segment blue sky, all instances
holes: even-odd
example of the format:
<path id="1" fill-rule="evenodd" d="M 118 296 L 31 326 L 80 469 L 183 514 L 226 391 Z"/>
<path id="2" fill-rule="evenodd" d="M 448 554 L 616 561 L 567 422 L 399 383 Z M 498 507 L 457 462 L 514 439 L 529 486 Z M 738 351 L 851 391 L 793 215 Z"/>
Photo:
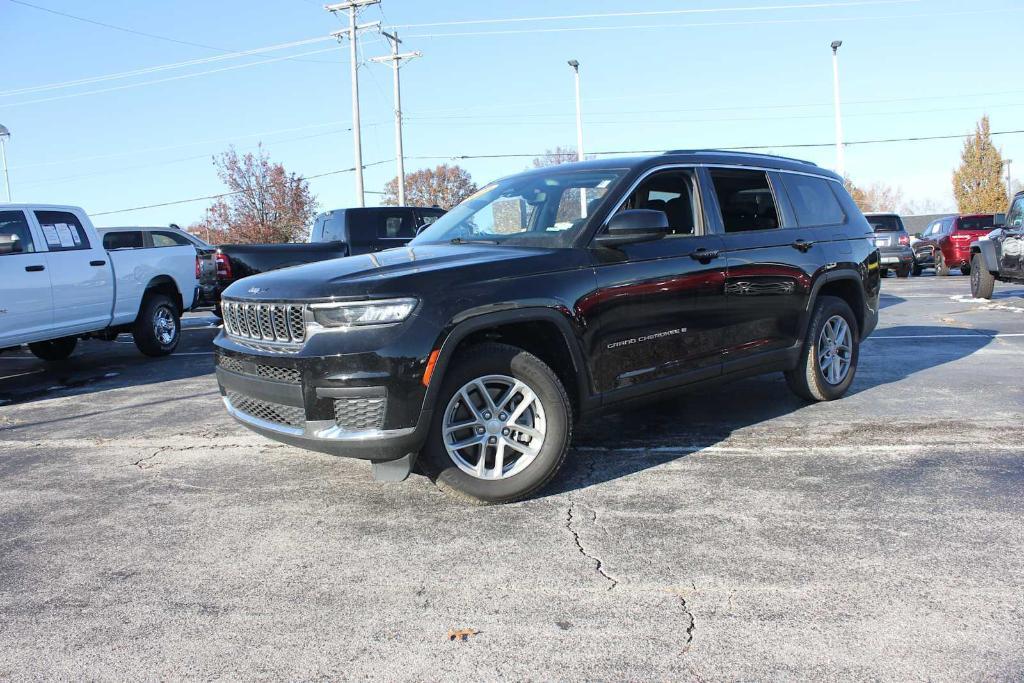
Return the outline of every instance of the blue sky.
<path id="1" fill-rule="evenodd" d="M 407 171 L 459 156 L 535 152 L 576 142 L 572 74 L 565 60 L 579 59 L 583 81 L 585 149 L 593 151 L 833 142 L 831 40 L 840 38 L 844 129 L 848 141 L 969 133 L 982 113 L 991 114 L 993 131 L 1024 129 L 1024 86 L 1020 80 L 1015 27 L 1024 19 L 1021 0 L 874 0 L 670 0 L 440 1 L 385 0 L 362 12 L 362 20 L 397 25 L 407 49 L 425 53 L 402 69 Z M 209 62 L 230 52 L 324 37 L 341 25 L 314 0 L 178 0 L 171 2 L 30 0 L 34 5 L 203 47 L 120 31 L 0 0 L 0 122 L 13 131 L 7 154 L 15 200 L 77 204 L 94 214 L 215 194 L 223 191 L 209 158 L 232 144 L 244 153 L 261 141 L 272 159 L 305 176 L 353 166 L 347 46 L 326 41 Z M 959 158 L 960 140 L 855 145 L 847 149 L 847 171 L 860 184 L 880 181 L 902 187 L 905 197 L 953 208 L 949 177 Z M 391 82 L 388 67 L 368 63 L 360 69 L 364 163 L 394 159 Z M 200 218 L 209 200 L 95 217 L 97 225 L 190 223 Z M 351 172 L 310 180 L 322 210 L 351 205 L 355 194 Z M 529 158 L 459 160 L 479 183 L 527 167 Z M 1018 172 L 1024 178 L 1024 134 L 996 138 Z M 451 22 L 625 12 L 667 14 L 455 24 Z M 834 148 L 790 149 L 781 146 L 774 150 L 834 167 Z M 394 174 L 393 162 L 366 169 L 366 188 L 378 192 Z M 55 85 L 195 60 L 200 63 L 65 87 Z M 368 32 L 361 37 L 362 59 L 388 50 L 380 36 Z"/>

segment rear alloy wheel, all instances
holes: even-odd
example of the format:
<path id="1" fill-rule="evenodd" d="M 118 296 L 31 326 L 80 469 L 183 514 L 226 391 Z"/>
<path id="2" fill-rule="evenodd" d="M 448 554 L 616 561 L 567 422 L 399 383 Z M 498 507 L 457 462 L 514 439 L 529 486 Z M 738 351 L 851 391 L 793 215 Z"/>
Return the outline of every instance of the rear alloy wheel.
<path id="1" fill-rule="evenodd" d="M 971 279 L 971 290 L 973 298 L 991 299 L 994 287 L 995 279 L 991 272 L 985 266 L 981 254 L 975 254 L 972 256 Z"/>
<path id="2" fill-rule="evenodd" d="M 501 344 L 485 344 L 471 348 L 454 358 L 442 385 L 432 426 L 421 462 L 443 490 L 478 504 L 507 503 L 527 497 L 548 483 L 564 462 L 571 438 L 571 405 L 561 383 L 553 371 L 537 357 L 521 349 Z"/>
<path id="3" fill-rule="evenodd" d="M 941 250 L 936 250 L 934 257 L 935 263 L 935 271 L 937 276 L 947 276 L 950 274 L 950 270 L 946 263 Z"/>
<path id="4" fill-rule="evenodd" d="M 66 337 L 62 338 L 29 344 L 29 349 L 34 356 L 46 361 L 59 361 L 67 359 L 72 353 L 77 343 L 77 337 Z"/>
<path id="5" fill-rule="evenodd" d="M 837 297 L 823 296 L 818 301 L 813 312 L 799 363 L 796 368 L 785 373 L 788 385 L 798 396 L 813 401 L 827 401 L 840 398 L 847 392 L 854 378 L 859 356 L 859 335 L 857 323 L 852 311 L 845 301 Z"/>

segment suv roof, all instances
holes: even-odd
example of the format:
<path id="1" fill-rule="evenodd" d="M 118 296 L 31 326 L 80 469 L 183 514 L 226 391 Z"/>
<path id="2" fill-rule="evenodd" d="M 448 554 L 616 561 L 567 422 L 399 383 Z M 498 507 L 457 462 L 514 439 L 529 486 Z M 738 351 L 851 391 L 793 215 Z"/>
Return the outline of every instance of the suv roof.
<path id="1" fill-rule="evenodd" d="M 752 167 L 773 170 L 793 171 L 820 176 L 842 182 L 842 177 L 811 162 L 782 156 L 749 152 L 706 149 L 685 150 L 679 149 L 668 151 L 655 155 L 624 157 L 609 157 L 568 163 L 563 166 L 584 169 L 611 169 L 634 168 L 662 161 L 666 161 L 695 164 L 708 164 Z M 540 168 L 525 171 L 542 173 L 551 169 Z"/>

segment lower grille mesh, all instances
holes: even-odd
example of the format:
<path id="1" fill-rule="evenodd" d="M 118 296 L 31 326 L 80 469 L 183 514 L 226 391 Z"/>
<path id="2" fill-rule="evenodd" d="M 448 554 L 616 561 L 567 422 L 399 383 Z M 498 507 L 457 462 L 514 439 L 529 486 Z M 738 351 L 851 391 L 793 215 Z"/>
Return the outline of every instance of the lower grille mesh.
<path id="1" fill-rule="evenodd" d="M 346 431 L 365 431 L 381 429 L 383 422 L 385 403 L 385 398 L 344 398 L 334 400 L 335 424 Z"/>
<path id="2" fill-rule="evenodd" d="M 289 406 L 260 400 L 232 391 L 227 391 L 227 398 L 233 408 L 238 411 L 262 420 L 295 428 L 303 428 L 305 421 L 305 413 L 303 407 Z"/>

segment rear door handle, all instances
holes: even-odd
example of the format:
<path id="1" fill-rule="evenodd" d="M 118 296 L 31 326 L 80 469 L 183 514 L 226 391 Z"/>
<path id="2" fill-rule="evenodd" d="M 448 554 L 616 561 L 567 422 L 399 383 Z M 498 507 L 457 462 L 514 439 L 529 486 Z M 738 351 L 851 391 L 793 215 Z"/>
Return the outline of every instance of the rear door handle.
<path id="1" fill-rule="evenodd" d="M 792 247 L 806 253 L 814 245 L 814 241 L 808 241 L 801 239 L 799 239 L 791 244 Z"/>
<path id="2" fill-rule="evenodd" d="M 25 266 L 25 270 L 28 272 L 38 272 L 46 270 L 44 265 L 31 265 L 29 266 Z"/>
<path id="3" fill-rule="evenodd" d="M 694 251 L 689 254 L 690 258 L 705 263 L 709 262 L 714 259 L 718 258 L 720 254 L 720 250 L 716 249 L 708 250 L 710 249 L 701 248 Z"/>
<path id="4" fill-rule="evenodd" d="M 104 260 L 92 260 L 94 261 L 90 261 L 90 266 L 101 267 L 99 266 L 104 266 L 107 262 Z"/>

